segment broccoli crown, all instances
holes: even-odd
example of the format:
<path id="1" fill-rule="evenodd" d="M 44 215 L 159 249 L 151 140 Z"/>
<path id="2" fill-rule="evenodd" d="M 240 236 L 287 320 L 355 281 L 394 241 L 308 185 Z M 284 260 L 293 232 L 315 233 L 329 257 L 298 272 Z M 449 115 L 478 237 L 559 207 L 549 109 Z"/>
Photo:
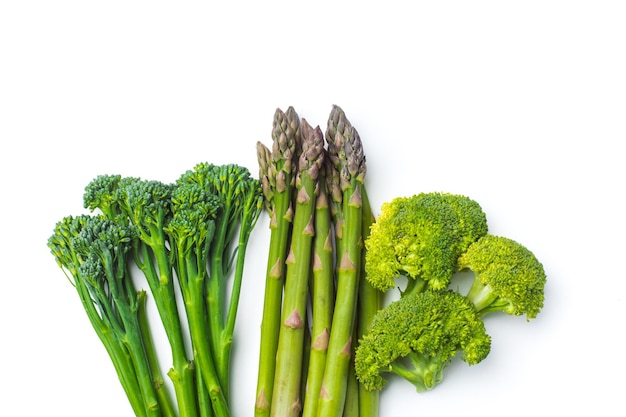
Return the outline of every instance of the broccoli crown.
<path id="1" fill-rule="evenodd" d="M 80 232 L 91 217 L 87 215 L 81 215 L 77 216 L 66 216 L 55 224 L 54 230 L 48 241 L 48 246 L 59 267 L 66 269 L 73 276 L 77 275 L 82 259 L 76 252 L 73 246 L 72 241 Z"/>
<path id="2" fill-rule="evenodd" d="M 196 183 L 179 185 L 174 189 L 171 196 L 171 204 L 172 216 L 164 230 L 172 237 L 173 241 L 180 245 L 192 244 L 193 242 L 202 243 L 211 238 L 211 234 L 214 229 L 214 220 L 217 216 L 221 208 L 221 201 L 217 196 L 208 193 Z"/>
<path id="3" fill-rule="evenodd" d="M 526 315 L 528 319 L 535 318 L 543 306 L 546 275 L 542 265 L 531 251 L 519 243 L 511 239 L 490 234 L 482 237 L 470 246 L 466 252 L 458 258 L 458 268 L 462 270 L 467 269 L 473 271 L 476 276 L 467 296 L 482 314 L 494 311 L 503 311 L 511 315 Z"/>
<path id="4" fill-rule="evenodd" d="M 199 163 L 194 168 L 183 173 L 177 181 L 177 185 L 196 184 L 208 194 L 216 196 L 220 201 L 220 210 L 219 217 L 222 223 L 228 226 L 228 232 L 224 235 L 228 241 L 233 235 L 238 222 L 246 222 L 246 234 L 249 232 L 260 214 L 263 204 L 263 197 L 260 180 L 254 179 L 247 168 L 236 164 L 216 165 L 208 163 Z"/>
<path id="5" fill-rule="evenodd" d="M 77 235 L 70 241 L 77 252 L 81 254 L 84 259 L 93 254 L 97 255 L 102 261 L 109 260 L 117 262 L 126 255 L 131 248 L 133 239 L 137 238 L 136 228 L 128 224 L 123 224 L 107 218 L 103 215 L 89 217 Z"/>
<path id="6" fill-rule="evenodd" d="M 491 346 L 491 339 L 487 333 L 483 322 L 472 305 L 463 295 L 447 290 L 441 291 L 427 291 L 406 295 L 379 311 L 373 320 L 369 331 L 360 341 L 355 354 L 355 368 L 358 379 L 367 390 L 381 390 L 386 382 L 382 374 L 390 372 L 401 376 L 413 384 L 419 392 L 431 389 L 441 381 L 444 369 L 457 353 L 462 352 L 461 359 L 470 365 L 477 364 L 489 354 Z"/>
<path id="7" fill-rule="evenodd" d="M 129 216 L 132 223 L 138 228 L 142 235 L 146 237 L 151 235 L 152 231 L 161 229 L 171 215 L 171 209 L 170 204 L 173 185 L 154 180 L 129 179 L 118 191 L 118 199 Z"/>
<path id="8" fill-rule="evenodd" d="M 119 214 L 120 207 L 116 199 L 116 191 L 118 190 L 120 182 L 122 178 L 121 175 L 100 175 L 93 179 L 85 188 L 83 198 L 84 207 L 93 211 L 97 208 L 101 210 L 107 217 L 113 217 Z"/>
<path id="9" fill-rule="evenodd" d="M 479 204 L 465 196 L 441 193 L 422 193 L 411 197 L 401 197 L 383 204 L 380 214 L 371 229 L 370 235 L 366 241 L 366 250 L 365 267 L 367 279 L 379 290 L 385 291 L 393 287 L 397 276 L 404 275 L 414 279 L 420 278 L 426 281 L 431 289 L 441 290 L 447 287 L 456 268 L 458 258 L 470 244 L 487 233 L 486 216 Z"/>

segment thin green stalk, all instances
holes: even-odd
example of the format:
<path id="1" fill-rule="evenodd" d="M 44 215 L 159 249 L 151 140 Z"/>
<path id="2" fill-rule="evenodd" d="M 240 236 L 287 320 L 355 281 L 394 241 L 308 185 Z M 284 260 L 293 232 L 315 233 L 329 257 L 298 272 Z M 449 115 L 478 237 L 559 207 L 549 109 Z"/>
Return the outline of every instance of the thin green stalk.
<path id="1" fill-rule="evenodd" d="M 173 384 L 181 417 L 193 417 L 197 416 L 195 396 L 196 392 L 193 363 L 187 357 L 173 283 L 172 266 L 169 260 L 169 254 L 165 248 L 164 238 L 162 238 L 163 245 L 157 244 L 153 247 L 141 241 L 135 255 L 135 262 L 145 275 L 171 349 L 173 365 L 167 373 Z"/>
<path id="2" fill-rule="evenodd" d="M 139 325 L 150 370 L 152 377 L 153 384 L 156 390 L 158 401 L 164 417 L 177 417 L 178 415 L 164 384 L 164 379 L 162 375 L 156 350 L 154 343 L 146 309 L 146 291 L 139 291 L 137 295 L 138 311 L 138 317 Z"/>
<path id="3" fill-rule="evenodd" d="M 108 285 L 111 299 L 124 327 L 122 341 L 127 348 L 136 371 L 140 390 L 142 394 L 147 417 L 157 417 L 162 415 L 159 403 L 153 383 L 150 369 L 139 324 L 137 294 L 133 292 L 127 293 L 126 281 L 131 280 L 127 273 L 126 258 L 121 256 L 114 260 L 106 248 L 102 252 L 102 264 Z"/>
<path id="4" fill-rule="evenodd" d="M 88 317 L 93 327 L 108 353 L 111 359 L 121 384 L 126 394 L 130 404 L 134 412 L 137 417 L 146 417 L 146 412 L 143 403 L 143 399 L 139 387 L 136 373 L 126 346 L 122 342 L 116 335 L 110 324 L 103 319 L 96 309 L 93 303 L 94 302 L 81 278 L 77 276 L 75 282 L 75 286 L 78 292 L 82 303 L 85 308 Z"/>
<path id="5" fill-rule="evenodd" d="M 336 249 L 337 255 L 336 278 L 337 282 L 336 299 L 322 388 L 320 393 L 317 417 L 341 417 L 346 397 L 349 369 L 353 349 L 356 312 L 363 246 L 362 234 L 363 218 L 363 182 L 365 174 L 365 157 L 358 132 L 350 125 L 341 109 L 335 105 L 329 118 L 327 130 L 328 154 L 336 169 L 334 174 L 339 180 L 329 183 L 339 187 L 341 193 L 331 191 L 335 205 Z"/>
<path id="6" fill-rule="evenodd" d="M 357 313 L 357 339 L 359 340 L 368 332 L 372 319 L 382 306 L 381 292 L 373 287 L 370 282 L 366 280 L 364 264 L 365 249 L 362 254 Z M 358 409 L 360 417 L 378 417 L 379 411 L 379 400 L 380 392 L 377 390 L 366 390 L 362 384 L 358 383 Z M 363 221 L 362 230 L 363 242 L 369 236 L 371 227 L 375 220 L 368 195 L 364 186 L 363 189 Z"/>
<path id="7" fill-rule="evenodd" d="M 358 184 L 344 196 L 344 206 L 342 210 L 344 215 L 342 224 L 343 228 L 341 241 L 336 244 L 340 258 L 337 268 L 337 292 L 322 388 L 317 415 L 321 417 L 341 417 L 345 400 L 352 349 L 361 257 L 361 208 L 360 187 Z"/>
<path id="8" fill-rule="evenodd" d="M 360 397 L 359 383 L 356 377 L 356 374 L 354 366 L 354 343 L 353 345 L 353 353 L 350 360 L 350 365 L 348 371 L 348 375 L 345 401 L 343 406 L 342 417 L 359 417 L 360 413 L 359 409 Z"/>
<path id="9" fill-rule="evenodd" d="M 258 183 L 248 183 L 249 187 L 246 197 L 242 202 L 244 205 L 240 222 L 239 239 L 237 243 L 236 254 L 236 258 L 230 297 L 226 319 L 222 337 L 222 361 L 219 365 L 221 368 L 221 372 L 227 374 L 226 384 L 229 385 L 228 375 L 230 375 L 230 360 L 232 344 L 239 304 L 241 290 L 243 279 L 245 261 L 249 240 L 261 212 L 263 200 L 260 190 L 257 186 Z"/>
<path id="10" fill-rule="evenodd" d="M 205 316 L 204 311 L 196 308 L 189 308 L 189 323 L 195 360 L 198 368 L 202 376 L 202 380 L 209 394 L 213 408 L 215 417 L 225 417 L 230 416 L 230 411 L 211 353 L 210 338 L 210 334 L 205 324 Z M 202 299 L 190 299 L 187 303 L 192 304 L 202 303 Z"/>
<path id="11" fill-rule="evenodd" d="M 197 374 L 206 391 L 196 393 L 202 400 L 203 412 L 207 413 L 207 401 L 205 396 L 208 392 L 213 414 L 220 417 L 231 415 L 215 365 L 210 340 L 211 336 L 206 318 L 208 314 L 204 296 L 207 273 L 206 266 L 209 248 L 212 240 L 214 223 L 207 222 L 202 235 L 198 229 L 192 236 L 186 227 L 178 228 L 174 219 L 168 228 L 173 246 L 176 269 L 185 306 L 195 363 L 198 369 Z M 191 222 L 183 222 L 184 226 Z"/>
<path id="12" fill-rule="evenodd" d="M 264 293 L 264 303 L 261 322 L 260 346 L 255 407 L 255 417 L 268 417 L 270 413 L 270 405 L 272 400 L 276 357 L 280 327 L 283 290 L 286 270 L 285 263 L 289 249 L 293 218 L 293 209 L 292 202 L 296 168 L 294 163 L 296 152 L 296 145 L 300 140 L 300 119 L 291 106 L 285 114 L 278 108 L 275 113 L 272 133 L 273 141 L 273 152 L 259 142 L 257 145 L 259 171 L 266 207 L 270 217 L 270 239 Z"/>
<path id="13" fill-rule="evenodd" d="M 314 248 L 312 267 L 313 278 L 311 294 L 312 316 L 310 353 L 303 410 L 303 417 L 315 417 L 317 413 L 317 406 L 323 378 L 326 360 L 328 345 L 331 329 L 334 301 L 334 254 L 331 216 L 325 184 L 325 179 L 321 176 L 319 182 L 319 194 L 316 202 Z M 323 165 L 328 168 L 328 162 Z"/>
<path id="14" fill-rule="evenodd" d="M 298 417 L 302 409 L 301 386 L 307 300 L 314 229 L 314 219 L 317 182 L 324 155 L 323 150 L 323 133 L 319 127 L 314 129 L 303 119 L 301 123 L 302 133 L 302 153 L 300 157 L 296 183 L 297 195 L 295 201 L 295 208 L 291 249 L 286 261 L 287 265 L 282 314 L 282 321 L 279 334 L 273 394 L 270 413 L 271 417 Z"/>
<path id="15" fill-rule="evenodd" d="M 200 417 L 213 417 L 214 415 L 210 397 L 208 397 L 208 390 L 203 380 L 201 372 L 196 372 L 196 383 L 198 391 L 198 408 Z"/>

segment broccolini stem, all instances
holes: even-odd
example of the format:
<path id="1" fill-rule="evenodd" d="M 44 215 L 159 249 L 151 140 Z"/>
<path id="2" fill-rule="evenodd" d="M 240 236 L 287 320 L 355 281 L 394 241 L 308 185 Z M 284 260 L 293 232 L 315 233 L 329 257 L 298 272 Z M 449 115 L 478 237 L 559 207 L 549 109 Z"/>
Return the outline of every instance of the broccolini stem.
<path id="1" fill-rule="evenodd" d="M 193 367 L 187 357 L 172 278 L 172 268 L 169 258 L 169 254 L 165 248 L 165 240 L 163 236 L 162 243 L 151 246 L 144 242 L 139 242 L 140 247 L 135 254 L 135 262 L 145 275 L 151 291 L 171 349 L 173 365 L 168 374 L 173 384 L 181 416 L 187 416 L 192 417 L 196 416 L 196 404 L 195 397 L 196 391 Z"/>
<path id="2" fill-rule="evenodd" d="M 204 287 L 207 275 L 206 265 L 208 240 L 192 241 L 191 250 L 186 250 L 188 243 L 187 239 L 178 237 L 178 239 L 172 238 L 176 260 L 177 271 L 186 311 L 195 363 L 198 369 L 197 374 L 197 385 L 206 389 L 203 391 L 197 390 L 198 402 L 202 414 L 212 415 L 214 410 L 216 416 L 229 416 L 228 406 L 214 362 L 210 340 L 211 336 L 206 321 L 207 311 L 204 298 Z M 209 405 L 214 409 L 209 411 Z M 206 398 L 207 393 L 210 399 Z"/>
<path id="3" fill-rule="evenodd" d="M 150 367 L 145 350 L 139 323 L 137 294 L 125 292 L 127 281 L 131 278 L 126 275 L 125 257 L 118 257 L 116 266 L 112 265 L 116 261 L 111 258 L 102 263 L 110 292 L 110 296 L 113 303 L 124 327 L 122 341 L 127 348 L 132 362 L 136 370 L 139 386 L 143 399 L 147 417 L 158 417 L 162 415 L 155 388 L 153 384 Z M 123 268 L 118 266 L 123 263 Z"/>
<path id="4" fill-rule="evenodd" d="M 221 380 L 226 393 L 228 392 L 230 369 L 230 359 L 232 343 L 236 320 L 243 278 L 246 253 L 251 233 L 255 226 L 262 208 L 262 200 L 260 192 L 255 188 L 250 189 L 247 197 L 245 203 L 240 224 L 239 239 L 237 245 L 235 267 L 231 291 L 226 320 L 222 333 L 221 356 L 221 361 L 217 363 L 219 373 L 223 375 Z"/>
<path id="5" fill-rule="evenodd" d="M 135 369 L 132 365 L 132 361 L 125 345 L 122 340 L 118 337 L 109 324 L 104 321 L 94 308 L 93 301 L 84 283 L 81 278 L 76 278 L 75 285 L 88 316 L 95 330 L 106 349 L 113 363 L 123 388 L 134 412 L 137 417 L 145 417 L 146 413 Z"/>
<path id="6" fill-rule="evenodd" d="M 342 194 L 333 197 L 337 210 L 335 217 L 337 258 L 337 293 L 322 389 L 320 394 L 317 417 L 341 417 L 345 401 L 353 339 L 363 244 L 362 238 L 363 182 L 365 174 L 365 158 L 360 138 L 356 130 L 350 125 L 341 109 L 335 105 L 329 118 L 327 131 L 328 153 L 338 172 L 339 184 Z"/>
<path id="7" fill-rule="evenodd" d="M 208 390 L 204 382 L 202 377 L 202 373 L 198 371 L 196 374 L 197 387 L 198 391 L 198 408 L 200 417 L 214 417 L 212 405 L 211 401 L 208 396 L 207 398 Z"/>
<path id="8" fill-rule="evenodd" d="M 152 378 L 163 417 L 177 417 L 178 415 L 164 384 L 164 379 L 162 375 L 157 353 L 154 343 L 146 309 L 146 291 L 138 291 L 137 296 L 138 311 L 137 309 L 139 325 L 149 366 L 151 371 Z M 188 415 L 196 415 L 194 414 L 185 414 Z"/>
<path id="9" fill-rule="evenodd" d="M 328 196 L 326 190 L 324 174 L 330 167 L 330 162 L 326 159 L 319 180 L 319 194 L 316 201 L 315 216 L 314 257 L 312 263 L 313 280 L 311 297 L 312 309 L 311 343 L 308 370 L 306 381 L 306 394 L 304 400 L 303 417 L 316 417 L 318 401 L 323 377 L 330 334 L 334 302 L 334 261 L 332 227 Z"/>
<path id="10" fill-rule="evenodd" d="M 279 335 L 273 394 L 270 413 L 272 417 L 298 417 L 302 409 L 301 394 L 301 387 L 306 311 L 313 237 L 314 233 L 314 219 L 318 177 L 324 157 L 324 143 L 323 134 L 319 126 L 314 129 L 302 118 L 302 152 L 300 156 L 296 184 L 297 195 L 295 201 L 296 206 L 294 216 L 291 249 L 286 261 L 287 266 L 281 324 Z"/>
<path id="11" fill-rule="evenodd" d="M 257 145 L 260 176 L 267 210 L 270 216 L 270 240 L 267 266 L 261 327 L 261 335 L 255 407 L 255 417 L 265 417 L 269 416 L 273 390 L 275 366 L 281 315 L 282 297 L 285 275 L 285 261 L 288 253 L 293 217 L 292 199 L 296 172 L 295 160 L 296 152 L 296 143 L 300 141 L 300 119 L 291 106 L 285 114 L 278 108 L 275 113 L 272 136 L 273 140 L 273 149 L 272 153 L 262 143 Z"/>
<path id="12" fill-rule="evenodd" d="M 212 403 L 213 410 L 215 417 L 225 417 L 230 416 L 230 412 L 224 391 L 221 384 L 216 367 L 214 363 L 210 342 L 211 337 L 205 323 L 205 310 L 201 308 L 194 308 L 199 304 L 203 303 L 202 297 L 198 298 L 197 292 L 193 291 L 190 293 L 197 296 L 187 301 L 190 331 L 194 353 L 195 361 L 202 378 L 202 383 L 206 388 Z"/>

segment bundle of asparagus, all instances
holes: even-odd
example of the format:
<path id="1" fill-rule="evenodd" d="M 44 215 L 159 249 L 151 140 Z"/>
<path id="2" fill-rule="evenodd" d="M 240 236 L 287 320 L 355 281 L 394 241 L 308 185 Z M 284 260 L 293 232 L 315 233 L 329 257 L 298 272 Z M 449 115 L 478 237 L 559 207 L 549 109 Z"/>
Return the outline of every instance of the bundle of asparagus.
<path id="1" fill-rule="evenodd" d="M 313 127 L 291 107 L 285 112 L 277 108 L 274 119 L 271 150 L 261 143 L 257 144 L 259 167 L 271 232 L 262 322 L 255 416 L 302 416 L 306 417 L 347 416 L 378 416 L 378 394 L 374 391 L 365 391 L 356 380 L 352 360 L 356 341 L 367 329 L 372 317 L 380 307 L 380 293 L 365 280 L 363 272 L 364 241 L 374 220 L 364 182 L 366 172 L 365 155 L 360 137 L 339 106 L 333 106 L 324 134 L 319 126 Z"/>

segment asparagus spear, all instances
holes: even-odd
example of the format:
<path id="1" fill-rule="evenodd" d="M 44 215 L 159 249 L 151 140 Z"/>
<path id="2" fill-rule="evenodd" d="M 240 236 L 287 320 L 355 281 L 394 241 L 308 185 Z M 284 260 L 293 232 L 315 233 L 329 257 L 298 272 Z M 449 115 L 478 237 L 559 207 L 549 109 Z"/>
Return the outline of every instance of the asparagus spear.
<path id="1" fill-rule="evenodd" d="M 298 417 L 302 409 L 300 394 L 301 385 L 306 312 L 311 260 L 316 195 L 318 191 L 318 178 L 324 157 L 324 142 L 323 133 L 319 126 L 313 129 L 303 118 L 301 123 L 302 141 L 302 150 L 299 160 L 296 181 L 296 194 L 291 247 L 286 261 L 287 267 L 285 281 L 283 306 L 276 358 L 274 386 L 270 412 L 272 417 Z"/>
<path id="2" fill-rule="evenodd" d="M 368 332 L 370 326 L 373 318 L 382 306 L 382 300 L 381 291 L 373 287 L 369 281 L 365 278 L 365 270 L 364 266 L 365 252 L 363 250 L 361 264 L 361 273 L 359 285 L 356 332 L 358 340 Z M 358 385 L 358 408 L 360 417 L 378 417 L 379 411 L 379 401 L 380 391 L 374 390 L 366 390 L 362 384 L 357 381 Z M 363 191 L 363 211 L 362 238 L 364 242 L 369 235 L 371 226 L 375 222 L 375 218 L 371 208 L 369 197 L 364 186 Z"/>
<path id="3" fill-rule="evenodd" d="M 270 217 L 270 241 L 265 286 L 264 303 L 261 326 L 261 335 L 255 409 L 255 417 L 269 417 L 273 390 L 275 365 L 281 314 L 282 296 L 285 274 L 285 262 L 288 251 L 293 217 L 293 209 L 292 202 L 296 171 L 296 150 L 300 137 L 300 120 L 293 107 L 289 107 L 285 113 L 278 108 L 275 113 L 272 133 L 273 143 L 272 152 L 260 142 L 257 145 L 260 177 L 264 195 L 265 207 Z"/>
<path id="4" fill-rule="evenodd" d="M 312 338 L 310 347 L 308 371 L 306 381 L 306 395 L 304 400 L 303 417 L 316 417 L 318 401 L 324 370 L 330 334 L 334 301 L 334 256 L 331 214 L 328 195 L 325 181 L 328 170 L 332 169 L 329 159 L 325 159 L 319 180 L 319 192 L 316 203 L 315 214 L 314 258 L 312 263 L 313 283 L 312 281 L 311 302 L 312 317 L 311 330 Z"/>
<path id="5" fill-rule="evenodd" d="M 344 113 L 338 106 L 334 106 L 329 117 L 326 139 L 328 143 L 328 154 L 335 167 L 341 193 L 333 192 L 333 199 L 336 209 L 335 216 L 337 260 L 337 293 L 322 388 L 320 393 L 317 416 L 322 417 L 341 417 L 344 407 L 352 348 L 363 243 L 362 238 L 362 205 L 363 183 L 366 170 L 363 149 L 358 132 L 348 122 Z"/>

